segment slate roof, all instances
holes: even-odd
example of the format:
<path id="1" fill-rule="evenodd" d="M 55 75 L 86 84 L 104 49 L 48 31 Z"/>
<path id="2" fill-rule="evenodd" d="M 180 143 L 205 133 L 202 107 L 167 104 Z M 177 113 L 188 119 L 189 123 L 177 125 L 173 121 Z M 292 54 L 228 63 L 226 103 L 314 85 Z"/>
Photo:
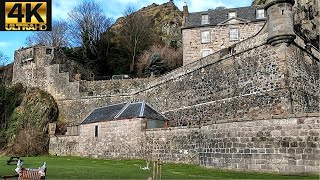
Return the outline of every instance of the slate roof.
<path id="1" fill-rule="evenodd" d="M 123 119 L 127 119 L 143 117 L 148 119 L 159 120 L 164 121 L 166 118 L 160 113 L 153 108 L 148 104 L 144 102 L 137 102 L 133 103 L 125 103 L 117 104 L 99 108 L 96 109 L 89 114 L 81 124 L 87 124 L 106 121 Z"/>
<path id="2" fill-rule="evenodd" d="M 213 26 L 217 25 L 222 22 L 227 21 L 228 19 L 229 12 L 236 12 L 237 16 L 237 18 L 245 20 L 252 22 L 253 21 L 263 21 L 266 19 L 257 19 L 256 16 L 256 9 L 263 9 L 263 8 L 255 6 L 247 6 L 249 7 L 244 7 L 225 9 L 218 9 L 205 11 L 201 12 L 189 13 L 186 22 L 184 29 L 189 28 L 203 26 Z M 201 19 L 203 14 L 208 14 L 209 18 L 209 24 L 203 25 L 201 25 Z"/>

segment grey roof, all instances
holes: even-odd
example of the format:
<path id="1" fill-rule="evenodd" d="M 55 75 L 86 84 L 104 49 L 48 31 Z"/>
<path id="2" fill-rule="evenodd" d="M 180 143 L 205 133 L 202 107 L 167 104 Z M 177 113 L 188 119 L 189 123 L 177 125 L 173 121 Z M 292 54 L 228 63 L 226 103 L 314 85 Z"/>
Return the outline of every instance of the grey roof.
<path id="1" fill-rule="evenodd" d="M 264 19 L 257 19 L 256 16 L 256 9 L 263 9 L 263 8 L 255 6 L 249 6 L 247 7 L 243 7 L 227 9 L 222 9 L 210 10 L 201 12 L 189 13 L 187 19 L 186 18 L 186 23 L 184 28 L 198 27 L 201 26 L 211 26 L 218 25 L 219 23 L 227 21 L 228 19 L 229 12 L 236 12 L 237 16 L 237 18 L 245 20 L 252 22 L 253 21 L 264 21 Z M 203 25 L 201 25 L 201 19 L 203 14 L 208 14 L 209 18 L 209 24 Z"/>
<path id="2" fill-rule="evenodd" d="M 162 120 L 162 121 L 166 119 L 163 115 L 153 108 L 148 104 L 144 102 L 137 102 L 133 103 L 125 103 L 117 104 L 99 108 L 96 109 L 89 114 L 81 124 L 86 124 L 99 122 L 106 121 L 123 119 L 140 118 L 144 117 L 144 118 L 156 120 Z"/>

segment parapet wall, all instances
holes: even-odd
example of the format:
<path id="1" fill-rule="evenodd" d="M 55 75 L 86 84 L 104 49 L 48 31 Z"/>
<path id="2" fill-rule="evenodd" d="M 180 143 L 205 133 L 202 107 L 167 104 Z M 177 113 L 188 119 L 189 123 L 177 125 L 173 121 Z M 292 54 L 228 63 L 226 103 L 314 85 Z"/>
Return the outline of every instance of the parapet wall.
<path id="1" fill-rule="evenodd" d="M 195 128 L 180 127 L 164 129 L 145 130 L 142 128 L 143 120 L 139 119 L 112 121 L 94 124 L 85 125 L 81 125 L 81 132 L 79 136 L 52 137 L 50 140 L 50 154 L 65 155 L 74 155 L 104 158 L 114 158 L 119 159 L 126 158 L 145 159 L 152 160 L 160 158 L 166 162 L 185 163 L 193 163 L 208 167 L 216 167 L 225 169 L 276 172 L 288 174 L 313 173 L 318 173 L 320 166 L 320 147 L 319 143 L 320 133 L 320 121 L 319 114 L 292 114 L 285 117 L 275 116 L 270 119 L 252 119 L 227 121 Z M 98 137 L 94 137 L 94 129 L 97 124 L 99 127 L 99 133 Z"/>
<path id="2" fill-rule="evenodd" d="M 105 96 L 120 95 L 118 94 L 125 95 L 130 95 L 137 89 L 145 89 L 147 82 L 151 80 L 147 78 L 145 79 L 133 79 L 115 80 L 95 81 L 80 81 L 80 91 L 82 96 Z"/>

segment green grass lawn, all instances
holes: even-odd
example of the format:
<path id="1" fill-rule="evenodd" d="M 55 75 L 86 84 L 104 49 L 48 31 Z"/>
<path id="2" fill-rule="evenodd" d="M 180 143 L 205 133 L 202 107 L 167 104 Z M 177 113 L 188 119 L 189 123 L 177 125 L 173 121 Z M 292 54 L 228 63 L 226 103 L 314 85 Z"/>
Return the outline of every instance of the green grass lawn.
<path id="1" fill-rule="evenodd" d="M 23 167 L 36 168 L 42 166 L 43 162 L 47 162 L 47 179 L 146 179 L 152 176 L 152 170 L 143 170 L 139 167 L 146 167 L 146 162 L 142 160 L 105 160 L 85 158 L 75 157 L 66 157 L 44 156 L 42 157 L 23 157 L 24 163 Z M 174 164 L 169 164 L 167 163 L 163 165 L 163 179 L 296 179 L 300 178 L 305 179 L 319 179 L 319 176 L 315 175 L 301 176 L 288 176 L 273 174 L 250 173 L 226 171 L 203 168 L 196 165 Z M 6 161 L 9 157 L 0 157 L 0 176 L 5 175 L 14 175 L 16 166 L 15 164 L 10 165 L 6 165 Z"/>

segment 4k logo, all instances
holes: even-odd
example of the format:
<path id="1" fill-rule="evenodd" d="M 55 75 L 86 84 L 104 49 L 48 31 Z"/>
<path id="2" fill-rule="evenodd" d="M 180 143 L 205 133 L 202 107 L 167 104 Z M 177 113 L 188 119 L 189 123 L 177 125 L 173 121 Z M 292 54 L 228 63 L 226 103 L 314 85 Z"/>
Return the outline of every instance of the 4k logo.
<path id="1" fill-rule="evenodd" d="M 1 17 L 0 22 L 0 30 L 9 31 L 51 31 L 51 0 L 28 0 L 23 2 L 12 0 L 5 0 L 1 1 L 0 8 Z"/>

